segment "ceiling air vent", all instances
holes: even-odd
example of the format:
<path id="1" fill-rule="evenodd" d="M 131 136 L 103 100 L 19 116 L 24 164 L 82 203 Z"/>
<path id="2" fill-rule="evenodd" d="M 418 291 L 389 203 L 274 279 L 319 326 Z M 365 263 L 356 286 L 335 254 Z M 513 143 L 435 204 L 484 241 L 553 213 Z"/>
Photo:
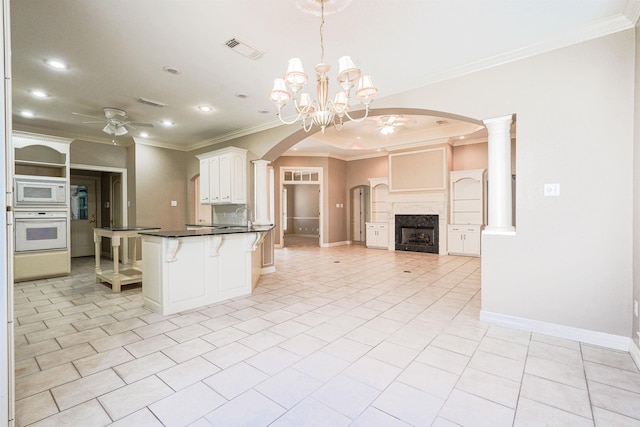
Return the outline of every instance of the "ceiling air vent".
<path id="1" fill-rule="evenodd" d="M 250 46 L 243 42 L 235 38 L 232 38 L 225 43 L 225 45 L 237 53 L 252 60 L 256 60 L 261 57 L 263 53 Z"/>
<path id="2" fill-rule="evenodd" d="M 166 107 L 168 104 L 157 101 L 152 100 L 147 98 L 140 97 L 135 100 L 139 103 L 156 107 Z"/>

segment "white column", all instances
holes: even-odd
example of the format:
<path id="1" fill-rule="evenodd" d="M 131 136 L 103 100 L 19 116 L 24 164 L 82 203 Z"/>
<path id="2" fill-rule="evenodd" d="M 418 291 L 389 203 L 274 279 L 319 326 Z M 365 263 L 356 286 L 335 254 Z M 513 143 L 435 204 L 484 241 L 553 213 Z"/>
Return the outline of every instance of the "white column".
<path id="1" fill-rule="evenodd" d="M 267 166 L 270 162 L 265 160 L 255 160 L 251 162 L 254 164 L 254 192 L 255 196 L 254 201 L 255 218 L 254 225 L 268 225 L 271 223 L 269 219 L 269 178 Z"/>
<path id="2" fill-rule="evenodd" d="M 488 132 L 488 224 L 484 231 L 501 233 L 506 232 L 511 233 L 515 231 L 512 221 L 512 184 L 511 161 L 511 137 L 510 132 L 513 115 L 483 120 Z"/>

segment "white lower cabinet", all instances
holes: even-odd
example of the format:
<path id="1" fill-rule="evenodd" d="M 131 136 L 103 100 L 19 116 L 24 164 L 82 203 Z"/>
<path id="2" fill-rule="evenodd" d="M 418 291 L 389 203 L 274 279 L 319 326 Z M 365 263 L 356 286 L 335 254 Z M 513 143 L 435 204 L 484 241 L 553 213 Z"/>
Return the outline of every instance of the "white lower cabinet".
<path id="1" fill-rule="evenodd" d="M 142 280 L 144 306 L 163 315 L 168 315 L 219 302 L 225 300 L 251 294 L 259 279 L 261 267 L 261 246 L 265 231 L 213 235 L 192 235 L 174 238 L 146 235 L 142 236 L 143 271 Z"/>
<path id="2" fill-rule="evenodd" d="M 455 255 L 480 256 L 481 252 L 480 238 L 482 225 L 456 225 L 450 224 L 448 227 L 448 254 Z"/>
<path id="3" fill-rule="evenodd" d="M 389 243 L 389 227 L 388 223 L 377 223 L 367 222 L 366 225 L 366 246 L 373 248 L 383 248 L 388 249 Z"/>

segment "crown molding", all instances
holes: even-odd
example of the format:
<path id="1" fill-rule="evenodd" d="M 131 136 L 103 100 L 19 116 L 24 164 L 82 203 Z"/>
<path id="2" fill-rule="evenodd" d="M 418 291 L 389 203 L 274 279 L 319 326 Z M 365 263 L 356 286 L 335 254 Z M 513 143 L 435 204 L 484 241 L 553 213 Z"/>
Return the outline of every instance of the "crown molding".
<path id="1" fill-rule="evenodd" d="M 624 14 L 620 14 L 587 27 L 579 31 L 566 32 L 562 37 L 544 41 L 477 61 L 427 75 L 409 84 L 405 91 L 413 90 L 425 86 L 498 66 L 552 51 L 633 28 L 640 15 L 640 0 L 628 0 Z"/>

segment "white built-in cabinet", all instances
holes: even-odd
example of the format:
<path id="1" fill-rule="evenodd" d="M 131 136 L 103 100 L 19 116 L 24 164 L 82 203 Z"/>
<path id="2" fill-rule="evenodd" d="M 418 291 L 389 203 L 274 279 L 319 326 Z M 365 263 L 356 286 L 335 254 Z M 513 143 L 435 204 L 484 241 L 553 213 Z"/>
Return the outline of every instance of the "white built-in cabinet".
<path id="1" fill-rule="evenodd" d="M 448 227 L 448 242 L 449 246 L 448 250 L 449 254 L 476 256 L 480 256 L 480 241 L 481 225 L 450 225 Z"/>
<path id="2" fill-rule="evenodd" d="M 201 154 L 197 156 L 200 162 L 200 204 L 245 204 L 247 201 L 247 172 L 246 167 L 247 150 L 235 147 L 228 147 L 226 148 Z"/>
<path id="3" fill-rule="evenodd" d="M 381 248 L 388 249 L 389 243 L 389 223 L 380 223 L 366 222 L 366 246 L 373 248 Z"/>
<path id="4" fill-rule="evenodd" d="M 454 255 L 481 256 L 481 232 L 485 223 L 486 213 L 486 190 L 487 182 L 485 169 L 457 171 L 450 172 L 450 223 L 448 227 L 448 253 Z"/>
<path id="5" fill-rule="evenodd" d="M 371 217 L 371 222 L 366 222 L 366 246 L 373 248 L 381 248 L 388 249 L 389 243 L 389 205 L 388 201 L 389 185 L 388 177 L 382 177 L 380 178 L 369 178 L 370 185 Z"/>
<path id="6" fill-rule="evenodd" d="M 15 174 L 35 179 L 64 178 L 65 188 L 66 193 L 69 194 L 70 161 L 70 146 L 72 139 L 14 131 L 12 135 L 12 144 L 14 148 Z M 69 212 L 70 208 L 69 196 L 63 207 L 48 207 L 44 206 L 24 208 L 16 207 L 14 214 L 36 210 L 61 211 L 65 213 L 66 248 L 55 250 L 14 252 L 13 256 L 14 274 L 14 281 L 20 281 L 59 276 L 69 274 L 71 270 L 70 244 L 71 240 L 70 229 L 71 229 Z"/>

